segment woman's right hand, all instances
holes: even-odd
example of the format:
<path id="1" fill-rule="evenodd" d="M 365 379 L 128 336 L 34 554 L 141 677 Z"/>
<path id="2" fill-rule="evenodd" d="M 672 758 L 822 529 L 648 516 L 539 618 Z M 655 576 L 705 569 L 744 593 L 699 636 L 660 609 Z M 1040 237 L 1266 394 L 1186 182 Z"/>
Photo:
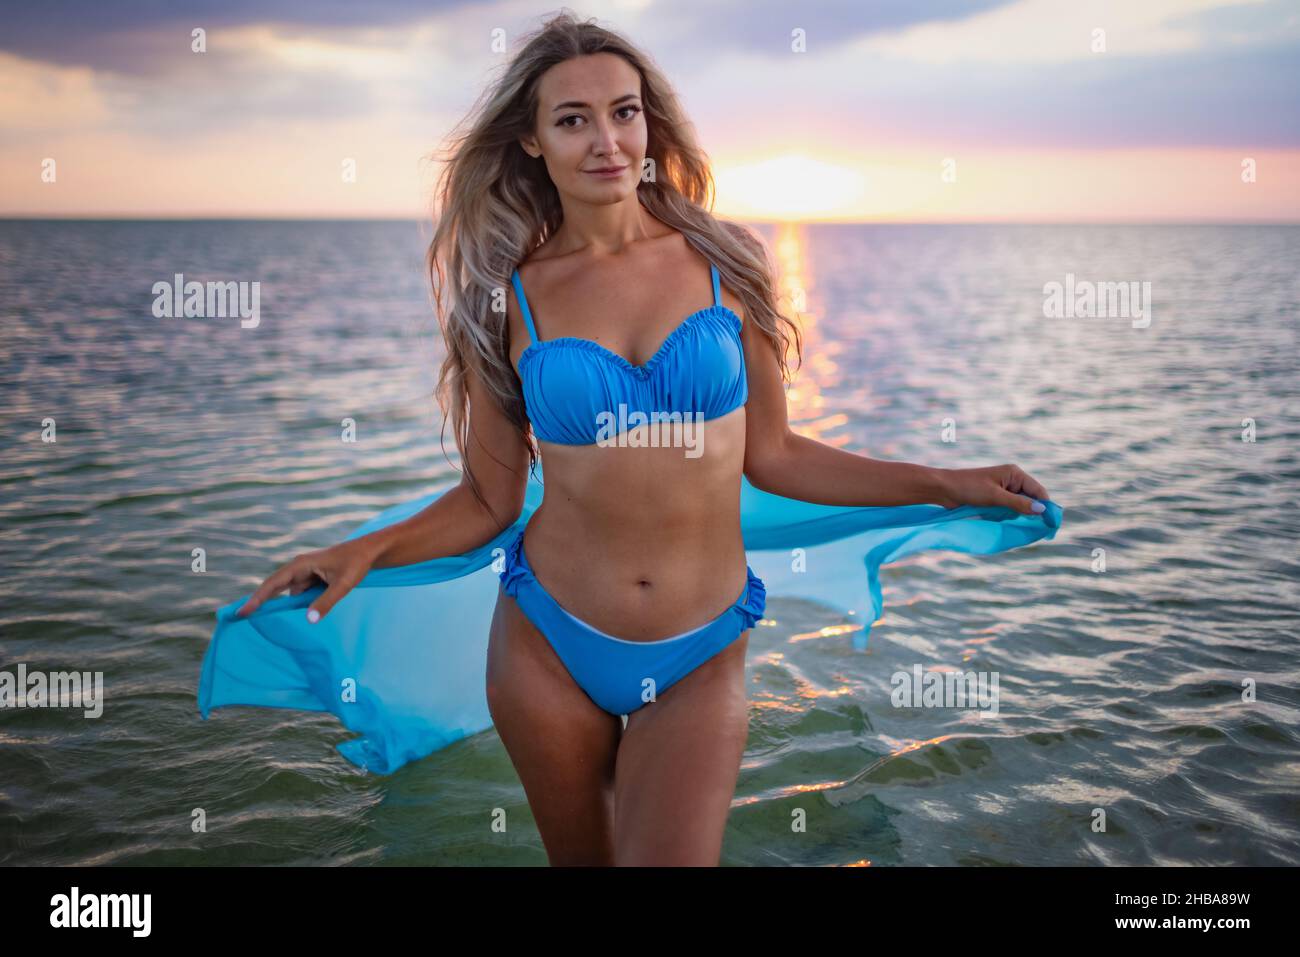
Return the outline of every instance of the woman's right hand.
<path id="1" fill-rule="evenodd" d="M 287 588 L 290 594 L 296 595 L 316 585 L 324 584 L 328 587 L 309 607 L 306 618 L 313 623 L 321 618 L 368 573 L 375 559 L 373 545 L 362 538 L 343 542 L 325 549 L 300 554 L 271 574 L 236 613 L 242 617 L 252 613 L 264 602 Z"/>

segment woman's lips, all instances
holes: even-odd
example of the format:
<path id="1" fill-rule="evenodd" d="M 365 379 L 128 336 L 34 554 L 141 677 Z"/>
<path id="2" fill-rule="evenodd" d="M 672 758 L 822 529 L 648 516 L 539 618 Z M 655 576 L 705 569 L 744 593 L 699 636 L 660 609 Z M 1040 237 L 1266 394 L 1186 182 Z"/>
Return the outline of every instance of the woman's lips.
<path id="1" fill-rule="evenodd" d="M 603 170 L 583 170 L 588 174 L 605 179 L 611 179 L 619 177 L 628 168 L 625 166 Z"/>

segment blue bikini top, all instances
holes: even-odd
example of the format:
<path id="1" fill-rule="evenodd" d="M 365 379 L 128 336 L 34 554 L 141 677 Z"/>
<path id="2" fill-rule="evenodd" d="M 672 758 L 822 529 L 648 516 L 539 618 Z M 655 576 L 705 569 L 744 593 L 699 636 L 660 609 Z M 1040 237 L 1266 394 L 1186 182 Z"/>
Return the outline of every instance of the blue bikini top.
<path id="1" fill-rule="evenodd" d="M 602 433 L 619 434 L 619 426 L 602 428 L 600 414 L 609 412 L 617 424 L 625 421 L 619 410 L 623 404 L 628 418 L 638 411 L 654 422 L 654 413 L 684 413 L 686 419 L 707 420 L 725 415 L 746 402 L 748 393 L 739 315 L 721 303 L 719 273 L 712 263 L 713 304 L 687 316 L 668 336 L 647 362 L 637 365 L 592 340 L 568 336 L 539 340 L 517 269 L 510 276 L 531 340 L 517 361 L 526 409 L 537 439 L 564 445 L 594 445 Z"/>

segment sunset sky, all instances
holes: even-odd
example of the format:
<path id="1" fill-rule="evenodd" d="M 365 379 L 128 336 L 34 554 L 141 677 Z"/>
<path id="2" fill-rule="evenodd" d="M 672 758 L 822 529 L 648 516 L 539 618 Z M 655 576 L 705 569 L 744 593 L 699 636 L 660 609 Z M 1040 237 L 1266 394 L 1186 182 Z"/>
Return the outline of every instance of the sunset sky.
<path id="1" fill-rule="evenodd" d="M 750 221 L 1300 222 L 1300 4 L 1294 0 L 909 0 L 813 2 L 612 0 L 567 7 L 622 33 L 649 52 L 675 85 L 715 167 L 718 215 Z M 7 8 L 0 44 L 0 216 L 425 217 L 437 169 L 428 159 L 527 32 L 561 8 L 521 2 L 202 0 L 195 2 L 56 2 Z M 191 30 L 206 30 L 207 52 L 191 52 Z M 343 182 L 342 163 L 356 160 L 357 182 Z M 42 181 L 53 159 L 54 182 Z"/>

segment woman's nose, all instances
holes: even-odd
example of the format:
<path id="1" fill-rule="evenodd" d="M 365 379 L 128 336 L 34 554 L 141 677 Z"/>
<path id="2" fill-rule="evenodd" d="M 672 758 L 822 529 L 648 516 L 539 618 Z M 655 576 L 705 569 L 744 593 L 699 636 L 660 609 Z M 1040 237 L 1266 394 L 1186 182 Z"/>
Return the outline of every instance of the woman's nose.
<path id="1" fill-rule="evenodd" d="M 616 132 L 612 125 L 606 124 L 601 124 L 597 125 L 596 147 L 605 153 L 610 153 L 616 150 L 617 146 L 617 141 Z"/>

